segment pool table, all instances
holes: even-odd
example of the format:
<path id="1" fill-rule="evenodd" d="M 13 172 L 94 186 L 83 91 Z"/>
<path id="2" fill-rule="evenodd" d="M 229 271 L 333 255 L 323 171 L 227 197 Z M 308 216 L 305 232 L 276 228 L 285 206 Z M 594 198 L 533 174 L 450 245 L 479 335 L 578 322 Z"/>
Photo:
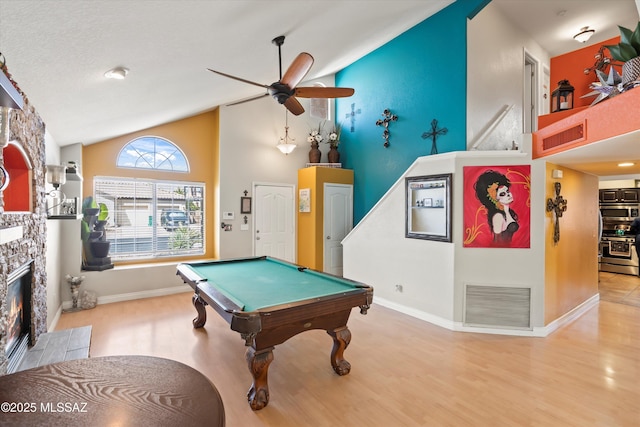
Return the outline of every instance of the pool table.
<path id="1" fill-rule="evenodd" d="M 361 314 L 366 314 L 373 300 L 373 287 L 364 284 L 313 270 L 274 258 L 264 256 L 235 259 L 183 263 L 177 265 L 177 274 L 195 290 L 192 300 L 198 316 L 192 321 L 195 328 L 202 328 L 206 322 L 206 305 L 210 306 L 229 323 L 232 330 L 239 332 L 247 347 L 246 358 L 253 380 L 247 396 L 252 410 L 260 410 L 268 404 L 269 396 L 267 377 L 269 365 L 273 359 L 273 348 L 305 330 L 323 329 L 334 339 L 330 358 L 333 369 L 339 375 L 347 375 L 351 367 L 342 354 L 349 344 L 352 336 L 346 324 L 353 307 L 360 307 Z"/>

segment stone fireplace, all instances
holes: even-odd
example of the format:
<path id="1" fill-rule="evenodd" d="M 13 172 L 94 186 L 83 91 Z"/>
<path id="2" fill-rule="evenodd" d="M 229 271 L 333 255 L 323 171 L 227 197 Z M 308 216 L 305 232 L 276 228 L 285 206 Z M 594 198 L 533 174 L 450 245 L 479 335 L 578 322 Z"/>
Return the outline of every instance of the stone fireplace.
<path id="1" fill-rule="evenodd" d="M 0 207 L 5 207 L 0 214 L 0 375 L 6 374 L 9 368 L 6 351 L 7 345 L 11 344 L 9 323 L 13 314 L 8 302 L 9 282 L 25 265 L 29 265 L 29 288 L 30 301 L 24 302 L 24 307 L 29 311 L 25 316 L 28 320 L 29 344 L 34 345 L 39 336 L 47 330 L 46 265 L 45 146 L 45 124 L 25 97 L 22 111 L 18 109 L 10 109 L 10 145 L 0 152 L 0 163 L 9 173 L 9 179 L 13 170 L 27 171 L 27 178 L 21 178 L 9 183 L 0 199 Z M 19 203 L 16 210 L 7 209 L 16 198 L 24 199 L 26 193 L 28 203 Z M 23 157 L 18 161 L 14 157 Z M 21 156 L 14 156 L 17 151 Z"/>

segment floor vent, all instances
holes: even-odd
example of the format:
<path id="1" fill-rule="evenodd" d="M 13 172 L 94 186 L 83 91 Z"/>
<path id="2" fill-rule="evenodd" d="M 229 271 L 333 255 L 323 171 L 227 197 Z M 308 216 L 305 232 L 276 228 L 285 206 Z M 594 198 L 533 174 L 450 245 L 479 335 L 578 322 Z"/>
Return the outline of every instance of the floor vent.
<path id="1" fill-rule="evenodd" d="M 575 126 L 569 128 L 543 139 L 543 150 L 548 150 L 565 144 L 577 142 L 585 139 L 585 125 L 586 124 L 582 123 Z"/>
<path id="2" fill-rule="evenodd" d="M 475 285 L 466 285 L 465 292 L 465 325 L 472 326 L 495 327 L 530 329 L 531 299 L 531 288 L 524 288 L 497 286 Z"/>

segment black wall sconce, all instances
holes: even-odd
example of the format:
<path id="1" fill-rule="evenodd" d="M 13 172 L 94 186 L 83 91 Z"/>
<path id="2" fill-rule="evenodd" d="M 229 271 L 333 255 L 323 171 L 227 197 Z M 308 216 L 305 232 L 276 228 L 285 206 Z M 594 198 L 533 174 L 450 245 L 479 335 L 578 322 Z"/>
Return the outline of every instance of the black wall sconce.
<path id="1" fill-rule="evenodd" d="M 559 218 L 563 216 L 563 214 L 567 209 L 567 201 L 560 195 L 561 187 L 560 182 L 555 182 L 554 186 L 555 188 L 555 199 L 548 198 L 547 203 L 546 212 L 554 212 L 555 219 L 554 232 L 554 244 L 558 244 L 560 237 Z"/>
<path id="2" fill-rule="evenodd" d="M 389 136 L 390 136 L 388 128 L 390 122 L 397 121 L 398 117 L 397 115 L 391 113 L 389 109 L 385 109 L 382 114 L 385 119 L 380 119 L 376 121 L 376 126 L 382 126 L 385 128 L 383 132 L 383 139 L 385 140 L 384 147 L 388 148 L 390 144 L 389 141 Z"/>

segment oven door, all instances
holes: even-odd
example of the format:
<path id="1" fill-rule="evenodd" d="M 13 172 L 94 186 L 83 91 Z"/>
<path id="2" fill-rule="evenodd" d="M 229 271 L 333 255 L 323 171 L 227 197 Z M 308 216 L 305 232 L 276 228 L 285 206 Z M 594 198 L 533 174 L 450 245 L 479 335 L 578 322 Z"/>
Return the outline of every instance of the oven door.
<path id="1" fill-rule="evenodd" d="M 628 241 L 621 241 L 609 240 L 607 251 L 610 257 L 618 257 L 624 259 L 631 259 L 633 249 L 633 245 Z"/>
<path id="2" fill-rule="evenodd" d="M 639 262 L 637 254 L 634 247 L 633 239 L 626 238 L 604 237 L 600 244 L 601 257 L 600 260 L 600 270 L 625 274 L 638 275 L 639 271 Z"/>

